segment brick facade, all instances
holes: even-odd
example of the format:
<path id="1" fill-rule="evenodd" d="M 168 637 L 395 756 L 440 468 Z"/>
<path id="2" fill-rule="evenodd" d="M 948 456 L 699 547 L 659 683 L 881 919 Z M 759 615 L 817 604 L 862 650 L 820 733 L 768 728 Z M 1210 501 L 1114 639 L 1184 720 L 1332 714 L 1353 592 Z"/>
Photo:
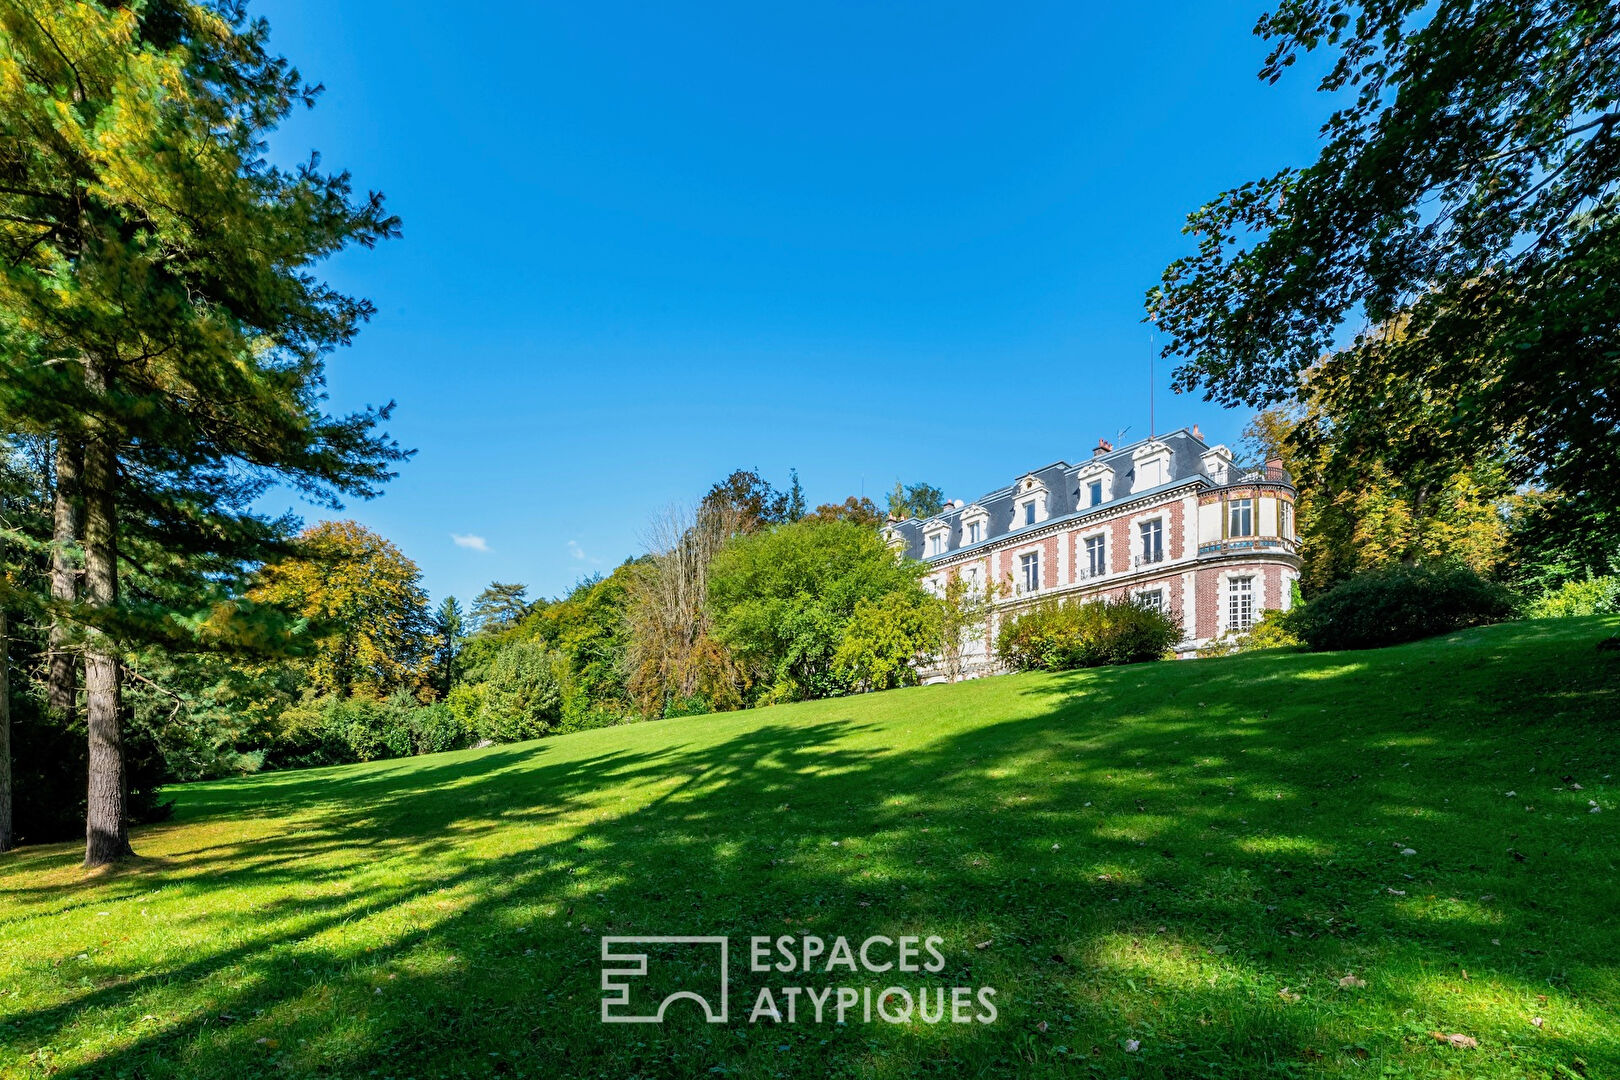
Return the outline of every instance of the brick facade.
<path id="1" fill-rule="evenodd" d="M 1115 450 L 1102 443 L 1091 461 L 1077 467 L 1057 462 L 969 505 L 956 501 L 933 518 L 892 523 L 886 528 L 891 543 L 931 565 L 925 582 L 938 591 L 957 573 L 988 575 L 1004 587 L 985 632 L 990 644 L 1001 624 L 1032 604 L 1052 597 L 1064 603 L 1158 593 L 1158 601 L 1182 622 L 1184 636 L 1177 654 L 1192 655 L 1198 647 L 1232 630 L 1233 611 L 1253 622 L 1266 610 L 1287 607 L 1298 568 L 1291 481 L 1276 466 L 1246 470 L 1233 464 L 1224 447 L 1208 447 L 1193 429 Z M 1104 574 L 1091 576 L 1086 539 L 1102 537 Z M 1038 557 L 1038 587 L 1026 588 L 1024 558 Z M 1142 527 L 1157 522 L 1159 541 L 1156 550 L 1145 550 Z M 994 671 L 990 647 L 974 673 Z"/>

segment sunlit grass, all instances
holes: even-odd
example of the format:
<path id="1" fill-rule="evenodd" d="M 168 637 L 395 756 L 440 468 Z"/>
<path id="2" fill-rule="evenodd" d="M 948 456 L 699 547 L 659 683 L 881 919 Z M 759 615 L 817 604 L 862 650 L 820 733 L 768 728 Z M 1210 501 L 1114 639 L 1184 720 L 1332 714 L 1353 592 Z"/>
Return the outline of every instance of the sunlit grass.
<path id="1" fill-rule="evenodd" d="M 1620 773 L 1620 658 L 1593 650 L 1616 620 L 1568 620 L 1491 628 L 1389 651 L 1321 656 L 1268 654 L 1051 676 L 1022 676 L 585 733 L 534 744 L 179 787 L 175 820 L 136 831 L 138 863 L 87 878 L 72 847 L 32 848 L 0 858 L 0 1075 L 187 1077 L 1140 1076 L 1620 1076 L 1620 942 L 1614 773 Z M 748 1024 L 759 985 L 893 985 L 893 976 L 755 975 L 745 970 L 748 935 L 867 935 L 940 934 L 948 966 L 930 983 L 997 988 L 995 1025 Z M 732 1020 L 711 1026 L 678 1009 L 664 1027 L 599 1023 L 601 934 L 726 934 L 734 939 Z M 697 984 L 707 973 L 678 960 L 665 974 Z M 1438 1044 L 1434 1032 L 1477 1038 L 1473 1050 Z"/>

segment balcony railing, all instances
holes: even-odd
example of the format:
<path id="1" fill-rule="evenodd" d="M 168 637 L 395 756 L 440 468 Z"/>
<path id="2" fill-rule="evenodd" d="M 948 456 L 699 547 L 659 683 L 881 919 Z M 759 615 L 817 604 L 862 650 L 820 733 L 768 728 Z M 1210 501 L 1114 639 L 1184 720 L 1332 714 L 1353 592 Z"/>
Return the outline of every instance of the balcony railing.
<path id="1" fill-rule="evenodd" d="M 1293 486 L 1291 474 L 1284 468 L 1279 465 L 1266 464 L 1254 466 L 1238 465 L 1234 464 L 1229 471 L 1228 484 L 1257 483 L 1275 483 Z"/>

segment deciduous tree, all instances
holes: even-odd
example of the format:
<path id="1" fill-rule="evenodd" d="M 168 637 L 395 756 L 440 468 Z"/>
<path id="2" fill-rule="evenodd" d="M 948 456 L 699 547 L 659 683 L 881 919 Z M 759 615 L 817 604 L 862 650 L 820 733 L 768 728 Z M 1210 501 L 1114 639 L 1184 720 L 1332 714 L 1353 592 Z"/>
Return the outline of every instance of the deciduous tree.
<path id="1" fill-rule="evenodd" d="M 1334 411 L 1344 430 L 1381 446 L 1379 457 L 1398 476 L 1429 463 L 1480 457 L 1505 461 L 1513 481 L 1535 482 L 1592 505 L 1620 507 L 1620 48 L 1620 7 L 1608 0 L 1283 0 L 1255 28 L 1272 46 L 1260 75 L 1273 82 L 1308 53 L 1327 53 L 1319 90 L 1334 97 L 1317 161 L 1225 191 L 1187 219 L 1198 250 L 1170 265 L 1148 300 L 1148 313 L 1166 335 L 1165 355 L 1182 357 L 1175 384 L 1229 405 L 1268 406 L 1293 396 L 1301 373 L 1340 345 L 1347 325 L 1363 325 L 1336 354 L 1345 372 Z M 1429 440 L 1412 440 L 1400 414 L 1418 397 L 1440 418 Z"/>
<path id="2" fill-rule="evenodd" d="M 306 530 L 299 539 L 300 554 L 266 567 L 249 597 L 257 602 L 274 605 L 308 621 L 314 646 L 308 664 L 308 680 L 315 693 L 384 699 L 398 690 L 417 691 L 430 679 L 433 656 L 440 643 L 432 634 L 426 594 L 421 585 L 419 568 L 392 543 L 352 521 L 323 522 Z"/>

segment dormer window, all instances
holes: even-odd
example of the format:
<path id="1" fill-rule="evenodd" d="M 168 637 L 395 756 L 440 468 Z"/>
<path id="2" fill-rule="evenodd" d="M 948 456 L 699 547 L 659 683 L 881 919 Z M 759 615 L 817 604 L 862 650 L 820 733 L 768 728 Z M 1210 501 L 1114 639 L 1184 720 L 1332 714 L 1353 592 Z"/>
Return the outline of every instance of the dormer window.
<path id="1" fill-rule="evenodd" d="M 1043 482 L 1032 474 L 1023 478 L 1017 485 L 1017 501 L 1014 508 L 1013 527 L 1028 527 L 1046 520 L 1048 516 L 1048 506 L 1047 502 L 1048 490 Z"/>
<path id="2" fill-rule="evenodd" d="M 1217 485 L 1224 485 L 1229 482 L 1234 457 L 1225 445 L 1218 445 L 1209 449 L 1202 457 L 1202 464 L 1206 475 Z"/>
<path id="3" fill-rule="evenodd" d="M 960 516 L 962 527 L 962 544 L 971 545 L 983 542 L 988 536 L 989 513 L 980 505 L 974 504 L 962 510 Z"/>
<path id="4" fill-rule="evenodd" d="M 1114 470 L 1109 466 L 1096 461 L 1080 467 L 1076 475 L 1079 487 L 1078 509 L 1083 510 L 1098 506 L 1111 500 L 1114 496 Z"/>
<path id="5" fill-rule="evenodd" d="M 1171 450 L 1166 444 L 1156 441 L 1150 441 L 1143 444 L 1133 452 L 1134 479 L 1132 493 L 1148 490 L 1171 482 Z"/>
<path id="6" fill-rule="evenodd" d="M 932 556 L 942 554 L 944 549 L 944 534 L 935 533 L 928 537 L 928 553 Z"/>
<path id="7" fill-rule="evenodd" d="M 927 557 L 935 557 L 945 553 L 948 547 L 950 527 L 946 522 L 932 522 L 925 532 L 925 553 Z"/>

